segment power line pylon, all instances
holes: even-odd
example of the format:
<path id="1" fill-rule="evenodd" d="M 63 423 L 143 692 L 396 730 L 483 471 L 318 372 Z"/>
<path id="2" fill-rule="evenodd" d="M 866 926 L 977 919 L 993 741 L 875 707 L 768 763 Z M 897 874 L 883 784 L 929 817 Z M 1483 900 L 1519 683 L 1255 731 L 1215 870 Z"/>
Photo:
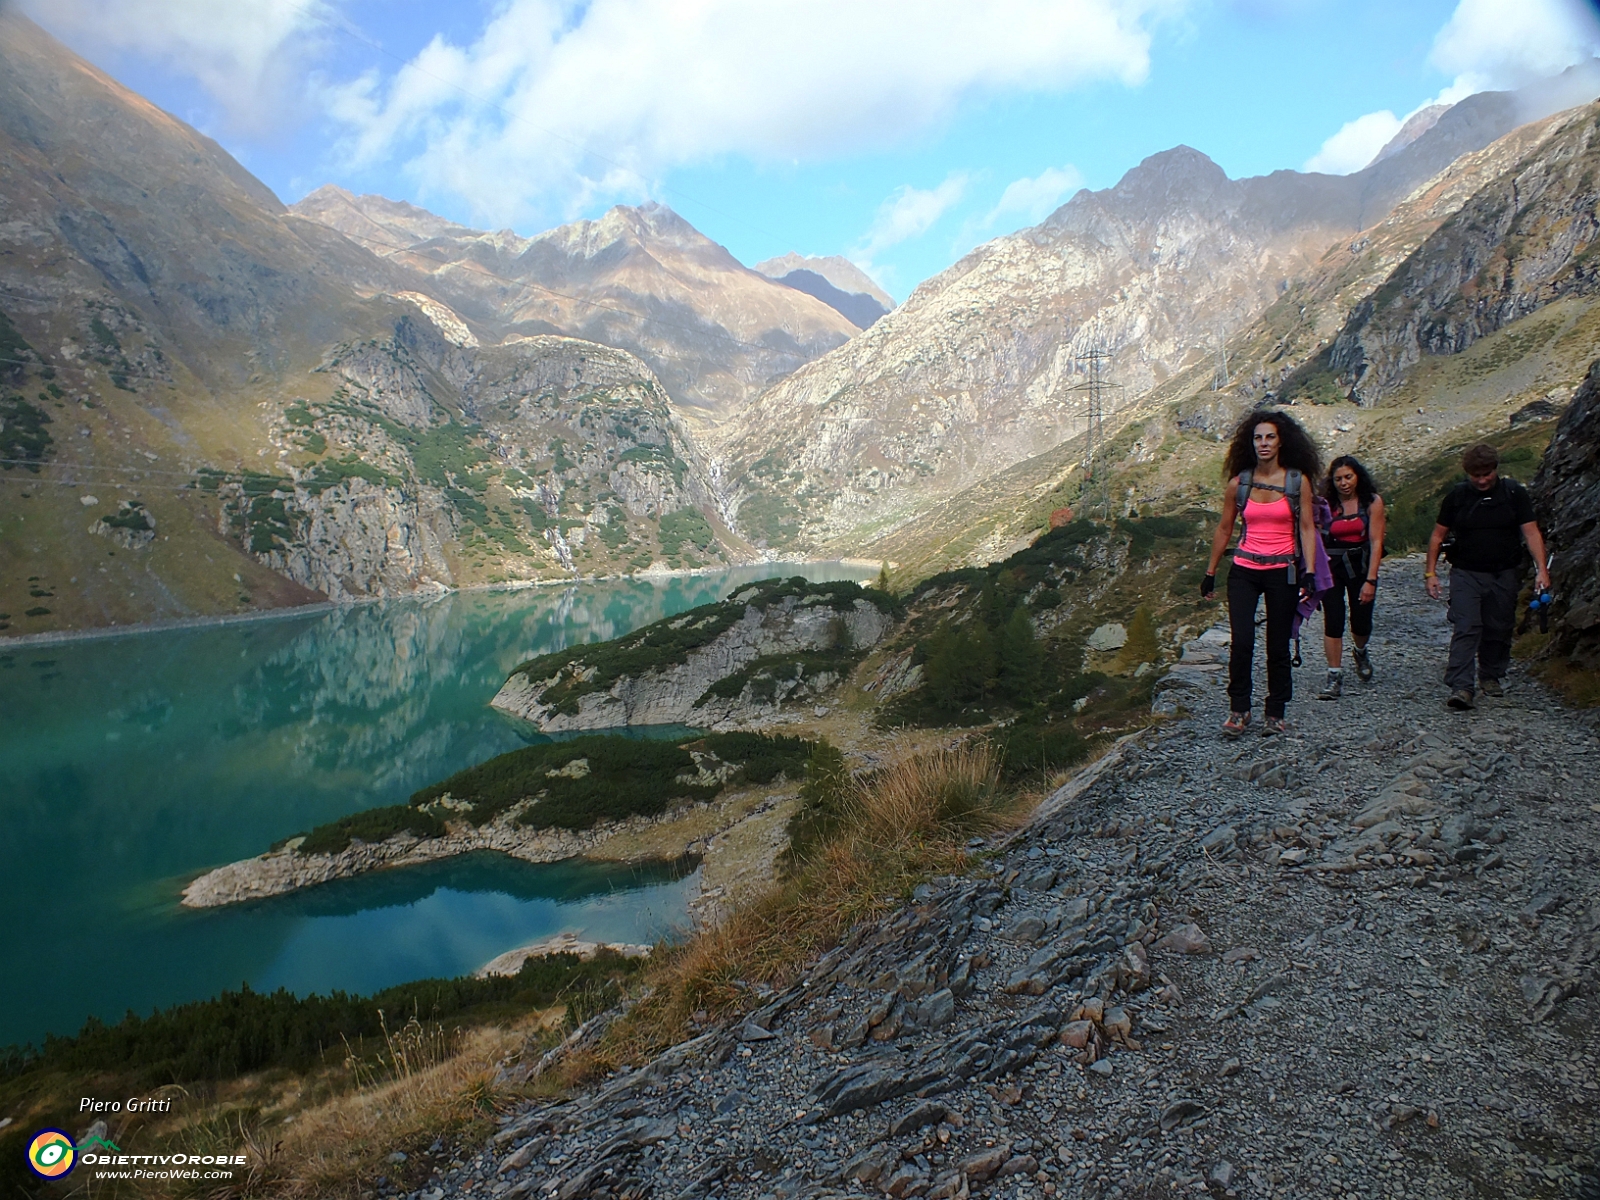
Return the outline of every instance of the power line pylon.
<path id="1" fill-rule="evenodd" d="M 1087 408 L 1083 472 L 1086 483 L 1094 481 L 1097 451 L 1103 451 L 1105 438 L 1103 425 L 1105 392 L 1109 386 L 1106 376 L 1113 357 L 1112 352 L 1097 345 L 1076 357 L 1076 362 L 1084 365 L 1087 376 L 1085 382 L 1075 385 L 1071 390 L 1085 392 Z"/>

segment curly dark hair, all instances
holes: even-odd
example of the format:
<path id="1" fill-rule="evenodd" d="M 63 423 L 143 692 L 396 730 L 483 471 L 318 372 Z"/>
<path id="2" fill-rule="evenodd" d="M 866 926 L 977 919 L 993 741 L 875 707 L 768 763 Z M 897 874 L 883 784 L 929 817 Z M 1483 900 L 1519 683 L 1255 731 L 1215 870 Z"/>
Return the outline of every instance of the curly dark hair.
<path id="1" fill-rule="evenodd" d="M 1260 423 L 1270 423 L 1276 427 L 1280 438 L 1279 463 L 1286 468 L 1299 470 L 1306 479 L 1314 481 L 1321 475 L 1321 459 L 1319 450 L 1306 430 L 1288 414 L 1273 409 L 1257 409 L 1242 418 L 1234 433 L 1224 463 L 1223 478 L 1228 479 L 1255 467 L 1257 460 L 1253 443 L 1253 432 Z"/>
<path id="2" fill-rule="evenodd" d="M 1322 490 L 1325 497 L 1336 507 L 1340 504 L 1340 497 L 1332 477 L 1340 468 L 1347 467 L 1354 471 L 1357 477 L 1356 492 L 1358 499 L 1363 506 L 1369 506 L 1379 493 L 1376 484 L 1367 468 L 1352 455 L 1340 455 L 1329 464 Z"/>

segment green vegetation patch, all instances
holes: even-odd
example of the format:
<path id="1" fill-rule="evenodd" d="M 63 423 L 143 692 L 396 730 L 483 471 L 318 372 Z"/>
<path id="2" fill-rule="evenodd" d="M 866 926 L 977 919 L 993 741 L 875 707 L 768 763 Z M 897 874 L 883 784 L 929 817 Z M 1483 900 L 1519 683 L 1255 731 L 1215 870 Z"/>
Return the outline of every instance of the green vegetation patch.
<path id="1" fill-rule="evenodd" d="M 295 486 L 293 480 L 247 470 L 239 478 L 240 496 L 230 503 L 230 526 L 253 554 L 267 554 L 291 543 L 295 535 L 295 521 L 286 506 Z M 202 476 L 201 486 L 207 486 L 210 477 Z"/>
<path id="2" fill-rule="evenodd" d="M 12 395 L 0 400 L 0 457 L 9 460 L 2 464 L 7 472 L 17 465 L 36 475 L 54 440 L 44 427 L 53 423 L 48 414 L 19 395 Z"/>
<path id="3" fill-rule="evenodd" d="M 145 532 L 155 528 L 141 501 L 123 501 L 116 513 L 101 518 L 102 523 L 108 527 L 125 529 L 135 532 Z"/>
<path id="4" fill-rule="evenodd" d="M 690 507 L 686 507 L 660 517 L 659 534 L 663 554 L 678 555 L 684 543 L 688 542 L 701 551 L 707 550 L 714 542 L 714 531 L 700 510 Z"/>
<path id="5" fill-rule="evenodd" d="M 534 802 L 518 816 L 519 823 L 534 828 L 586 829 L 602 821 L 660 815 L 676 804 L 712 799 L 735 779 L 765 784 L 783 774 L 798 777 L 811 744 L 795 738 L 772 738 L 751 734 L 716 734 L 684 743 L 598 735 L 520 748 L 458 773 L 413 795 L 409 804 L 419 810 L 448 799 L 449 807 L 479 827 L 526 799 Z M 732 773 L 719 773 L 716 768 L 724 764 L 736 768 Z"/>
<path id="6" fill-rule="evenodd" d="M 639 675 L 686 662 L 690 653 L 709 644 L 742 619 L 748 606 L 763 610 L 792 597 L 804 602 L 829 605 L 838 613 L 849 613 L 860 598 L 893 615 L 900 610 L 896 598 L 850 581 L 811 583 L 798 576 L 787 580 L 767 580 L 742 587 L 727 600 L 697 607 L 683 614 L 654 623 L 621 638 L 601 643 L 574 647 L 522 663 L 511 673 L 525 675 L 532 683 L 553 680 L 538 696 L 538 701 L 562 714 L 577 715 L 582 695 L 608 691 L 620 678 Z"/>
<path id="7" fill-rule="evenodd" d="M 446 832 L 444 824 L 436 815 L 409 805 L 403 804 L 363 811 L 317 827 L 307 834 L 298 849 L 302 853 L 337 853 L 347 848 L 353 839 L 375 845 L 399 833 L 410 833 L 419 838 L 440 837 Z"/>
<path id="8" fill-rule="evenodd" d="M 22 363 L 18 360 L 37 359 L 37 354 L 4 312 L 0 310 L 0 361 L 0 371 L 0 375 L 7 375 L 16 372 L 20 374 Z"/>
<path id="9" fill-rule="evenodd" d="M 618 456 L 618 463 L 637 463 L 648 467 L 657 466 L 664 468 L 672 475 L 677 485 L 681 487 L 687 472 L 687 464 L 677 456 L 670 445 L 664 446 L 647 443 L 642 443 L 632 447 Z M 565 469 L 560 466 L 560 458 L 558 449 L 558 469 Z"/>
<path id="10" fill-rule="evenodd" d="M 410 1018 L 461 1026 L 491 1022 L 565 1002 L 570 1023 L 576 1023 L 617 1003 L 625 985 L 646 962 L 603 950 L 588 962 L 569 954 L 529 958 L 516 976 L 420 980 L 363 997 L 339 992 L 298 997 L 282 989 L 269 994 L 243 989 L 139 1016 L 132 1013 L 110 1026 L 92 1017 L 74 1037 L 49 1037 L 38 1050 L 13 1047 L 0 1053 L 0 1079 L 7 1082 L 54 1072 L 117 1076 L 138 1090 L 202 1080 L 222 1080 L 265 1069 L 303 1070 L 384 1050 L 386 1025 L 391 1032 Z"/>
<path id="11" fill-rule="evenodd" d="M 756 490 L 740 504 L 738 515 L 740 526 L 761 541 L 774 546 L 782 546 L 792 541 L 798 535 L 801 523 L 798 505 L 777 491 Z"/>
<path id="12" fill-rule="evenodd" d="M 1081 650 L 1059 638 L 1043 641 L 1034 634 L 1032 613 L 1061 606 L 1063 590 L 1084 566 L 1083 549 L 1090 544 L 1126 534 L 1133 555 L 1201 536 L 1203 513 L 1121 520 L 1114 529 L 1082 519 L 1050 531 L 1029 547 L 1000 563 L 942 573 L 918 584 L 908 599 L 909 605 L 953 591 L 971 596 L 953 610 L 935 604 L 911 620 L 912 663 L 921 667 L 922 683 L 882 705 L 875 719 L 880 726 L 974 726 L 999 721 L 1009 730 L 1004 750 L 1009 757 L 1051 770 L 1075 760 L 1074 738 L 1111 713 L 1128 716 L 1141 701 L 1148 705 L 1149 680 L 1122 680 L 1080 671 Z M 1152 616 L 1147 610 L 1140 620 L 1141 641 L 1135 652 L 1157 657 Z M 1094 703 L 1092 712 L 1074 707 L 1080 699 Z"/>
<path id="13" fill-rule="evenodd" d="M 741 669 L 713 683 L 696 701 L 694 708 L 701 708 L 714 698 L 737 699 L 749 685 L 752 698 L 763 703 L 772 703 L 781 684 L 829 676 L 837 678 L 848 675 L 862 658 L 862 653 L 845 648 L 841 649 L 792 653 L 759 657 Z"/>
<path id="14" fill-rule="evenodd" d="M 375 467 L 369 462 L 362 462 L 352 454 L 347 454 L 343 458 L 322 460 L 301 481 L 301 486 L 314 497 L 353 478 L 358 478 L 385 488 L 397 488 L 403 484 L 401 480 L 380 467 Z"/>

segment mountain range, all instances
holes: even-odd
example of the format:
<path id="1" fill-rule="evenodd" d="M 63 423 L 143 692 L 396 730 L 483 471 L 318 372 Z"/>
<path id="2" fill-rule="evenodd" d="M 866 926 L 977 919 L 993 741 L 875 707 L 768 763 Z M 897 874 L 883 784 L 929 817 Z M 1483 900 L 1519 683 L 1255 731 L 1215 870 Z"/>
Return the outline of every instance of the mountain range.
<path id="1" fill-rule="evenodd" d="M 1507 401 L 1557 391 L 1600 342 L 1591 319 L 1595 110 L 1591 67 L 1519 93 L 1485 93 L 1418 113 L 1364 170 L 1342 177 L 1286 171 L 1237 181 L 1189 146 L 1150 156 L 1105 191 L 1081 191 L 1039 225 L 990 241 L 920 286 L 899 306 L 848 260 L 787 255 L 748 268 L 662 204 L 623 207 L 531 237 L 470 229 L 406 203 L 324 187 L 287 207 L 212 141 L 131 93 L 10 10 L 0 13 L 0 470 L 0 626 L 15 633 L 492 582 L 716 564 L 765 556 L 872 553 L 919 570 L 995 558 L 1066 504 L 1135 513 L 1207 501 L 1219 433 L 1249 403 L 1294 402 L 1328 442 L 1394 464 L 1503 417 Z M 1106 427 L 1092 478 L 1084 472 L 1085 359 L 1107 355 Z"/>

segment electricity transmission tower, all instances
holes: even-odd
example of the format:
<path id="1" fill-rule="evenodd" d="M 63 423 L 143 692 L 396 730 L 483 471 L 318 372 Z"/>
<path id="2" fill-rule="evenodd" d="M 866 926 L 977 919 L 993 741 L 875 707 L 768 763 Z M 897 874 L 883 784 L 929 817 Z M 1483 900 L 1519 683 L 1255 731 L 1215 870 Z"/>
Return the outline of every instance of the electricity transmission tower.
<path id="1" fill-rule="evenodd" d="M 1096 452 L 1103 451 L 1105 439 L 1103 424 L 1105 393 L 1111 385 L 1106 378 L 1113 358 L 1112 352 L 1097 345 L 1076 357 L 1076 362 L 1083 365 L 1087 379 L 1068 390 L 1085 392 L 1087 406 L 1085 444 L 1083 460 L 1083 473 L 1086 484 L 1094 480 Z"/>

